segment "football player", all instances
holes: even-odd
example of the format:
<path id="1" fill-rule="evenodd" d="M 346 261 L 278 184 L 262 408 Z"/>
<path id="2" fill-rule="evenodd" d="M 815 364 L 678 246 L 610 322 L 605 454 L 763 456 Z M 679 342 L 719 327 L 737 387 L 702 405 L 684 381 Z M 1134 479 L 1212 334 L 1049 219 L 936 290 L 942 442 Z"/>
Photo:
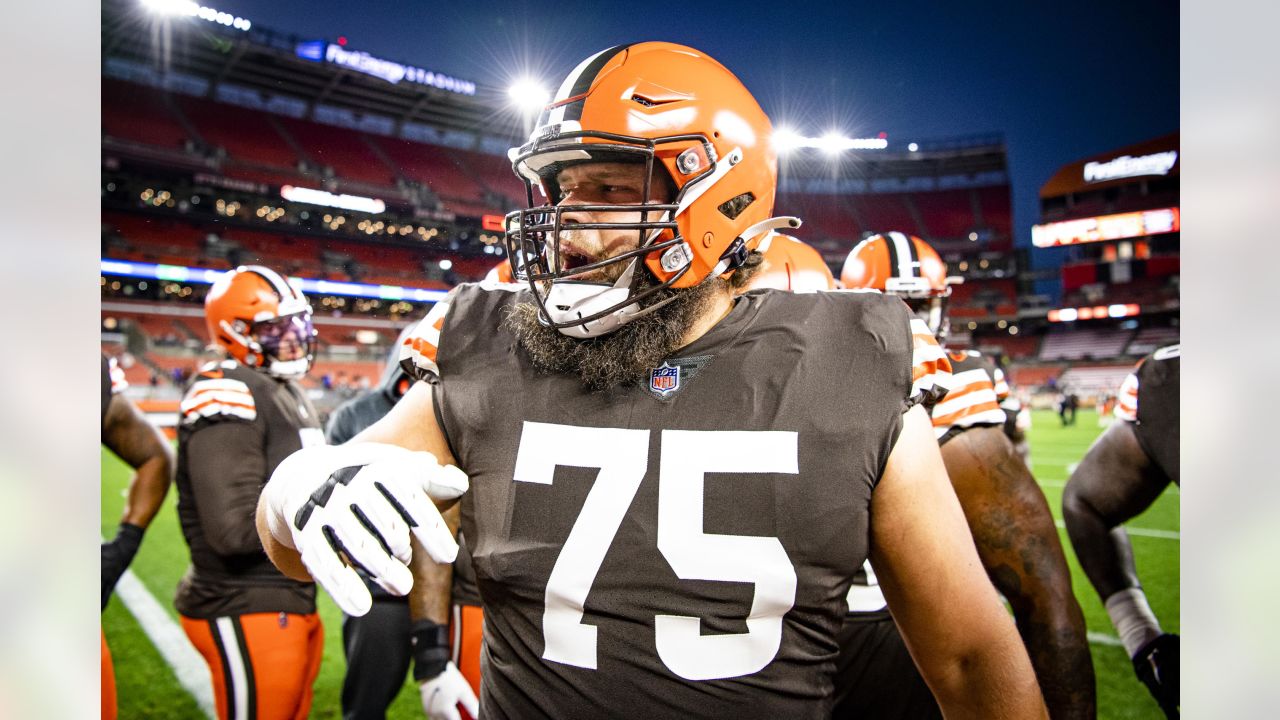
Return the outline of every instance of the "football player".
<path id="1" fill-rule="evenodd" d="M 191 564 L 178 586 L 175 601 L 183 629 L 210 668 L 219 718 L 306 718 L 321 658 L 323 631 L 316 611 L 314 584 L 286 578 L 267 560 L 254 527 L 253 509 L 270 474 L 283 459 L 301 448 L 325 444 L 318 414 L 297 382 L 310 369 L 316 336 L 307 299 L 273 269 L 248 264 L 226 272 L 212 286 L 205 300 L 206 324 L 212 343 L 224 350 L 228 358 L 202 366 L 181 400 L 177 479 L 179 520 L 191 554 Z"/>
<path id="2" fill-rule="evenodd" d="M 405 592 L 413 580 L 404 564 L 411 532 L 438 561 L 453 561 L 457 548 L 430 495 L 446 503 L 462 494 L 461 516 L 485 611 L 481 704 L 488 718 L 705 716 L 819 718 L 829 714 L 835 640 L 851 576 L 870 555 L 924 677 L 952 717 L 1045 717 L 1044 707 L 1026 651 L 979 562 L 922 407 L 949 366 L 930 334 L 897 299 L 871 294 L 739 292 L 760 264 L 759 241 L 795 221 L 771 216 L 777 176 L 771 124 L 750 93 L 725 67 L 693 48 L 653 41 L 610 48 L 583 60 L 564 81 L 526 144 L 510 153 L 530 207 L 507 216 L 508 257 L 523 286 L 463 284 L 434 306 L 401 356 L 410 372 L 435 381 L 417 383 L 387 416 L 343 446 L 303 450 L 278 467 L 259 504 L 259 529 L 273 559 L 294 578 L 316 577 L 348 612 L 365 612 L 370 596 L 351 565 L 361 565 L 393 592 Z M 354 522 L 354 508 L 384 521 Z"/>
<path id="3" fill-rule="evenodd" d="M 1165 632 L 1151 609 L 1137 575 L 1132 546 L 1122 524 L 1147 509 L 1171 483 L 1180 486 L 1180 344 L 1160 348 L 1142 360 L 1123 383 L 1114 413 L 1116 421 L 1095 441 L 1070 478 L 1064 490 L 1063 513 L 1068 534 L 1081 565 L 1105 607 L 1140 680 L 1146 685 L 1167 717 L 1178 717 L 1180 702 L 1180 664 L 1179 635 Z"/>
<path id="4" fill-rule="evenodd" d="M 455 574 L 448 565 L 433 563 L 425 552 L 414 552 L 411 567 L 416 582 L 409 597 L 389 593 L 370 580 L 365 580 L 374 600 L 369 612 L 362 616 L 343 615 L 343 646 L 347 661 L 341 700 L 345 720 L 385 718 L 388 708 L 400 690 L 412 660 L 414 679 L 418 682 L 428 718 L 446 717 L 453 708 L 433 706 L 445 695 L 437 691 L 437 685 L 453 682 L 458 667 L 475 694 L 479 687 L 480 602 L 473 592 L 474 582 L 458 576 L 468 572 L 468 567 Z M 414 381 L 399 365 L 399 347 L 411 336 L 412 326 L 406 328 L 395 344 L 378 387 L 339 406 L 330 417 L 325 437 L 330 445 L 342 444 L 381 418 L 402 398 Z M 457 528 L 457 508 L 446 513 L 450 528 Z M 462 566 L 468 556 L 461 547 L 456 565 Z M 473 706 L 478 701 L 473 697 L 464 699 Z"/>
<path id="5" fill-rule="evenodd" d="M 174 467 L 174 452 L 163 435 L 123 393 L 128 384 L 116 362 L 103 356 L 102 361 L 102 443 L 136 471 L 128 486 L 122 519 L 115 537 L 101 546 L 101 606 L 104 612 L 112 591 L 138 551 L 146 529 L 160 508 L 172 482 Z M 113 664 L 105 638 L 102 634 L 102 717 L 116 718 L 116 701 Z"/>
<path id="6" fill-rule="evenodd" d="M 1082 611 L 1072 592 L 1070 575 L 1049 507 L 1040 488 L 1005 433 L 1007 415 L 998 402 L 1009 393 L 1001 372 L 977 351 L 950 349 L 947 353 L 952 369 L 947 393 L 930 411 L 945 467 L 965 514 L 986 573 L 1011 606 L 1052 718 L 1092 718 L 1095 714 L 1094 676 Z M 874 588 L 875 572 L 869 569 L 850 595 L 850 615 L 842 632 L 842 679 L 836 691 L 847 694 L 837 709 L 836 717 L 918 717 L 938 714 L 919 680 L 903 681 L 879 670 L 892 668 L 904 674 L 913 673 L 884 602 Z M 922 239 L 894 231 L 865 238 L 849 253 L 840 276 L 845 289 L 873 289 L 901 297 L 944 344 L 948 334 L 947 299 L 951 291 L 944 260 Z M 896 661 L 867 663 L 866 653 L 873 648 Z M 869 714 L 858 698 L 864 694 L 877 697 L 877 709 Z"/>

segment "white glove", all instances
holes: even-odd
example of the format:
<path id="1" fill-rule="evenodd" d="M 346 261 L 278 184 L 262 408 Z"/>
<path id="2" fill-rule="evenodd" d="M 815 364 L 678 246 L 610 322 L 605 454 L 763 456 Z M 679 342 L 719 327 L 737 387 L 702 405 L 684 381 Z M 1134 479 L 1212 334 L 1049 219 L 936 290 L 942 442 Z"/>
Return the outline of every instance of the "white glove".
<path id="1" fill-rule="evenodd" d="M 451 660 L 439 675 L 420 683 L 420 691 L 424 713 L 429 720 L 462 720 L 457 708 L 459 704 L 474 719 L 479 717 L 479 702 L 470 685 Z"/>
<path id="2" fill-rule="evenodd" d="M 349 562 L 360 565 L 375 582 L 392 594 L 405 595 L 414 582 L 407 565 L 411 556 L 410 531 L 438 563 L 452 563 L 459 547 L 431 499 L 456 499 L 469 488 L 465 474 L 454 466 L 441 466 L 432 453 L 411 451 L 391 444 L 356 443 L 337 446 L 315 446 L 295 452 L 278 465 L 263 491 L 269 531 L 277 541 L 300 552 L 302 561 L 315 580 L 326 589 L 344 613 L 355 617 L 367 613 L 373 601 L 367 588 Z"/>

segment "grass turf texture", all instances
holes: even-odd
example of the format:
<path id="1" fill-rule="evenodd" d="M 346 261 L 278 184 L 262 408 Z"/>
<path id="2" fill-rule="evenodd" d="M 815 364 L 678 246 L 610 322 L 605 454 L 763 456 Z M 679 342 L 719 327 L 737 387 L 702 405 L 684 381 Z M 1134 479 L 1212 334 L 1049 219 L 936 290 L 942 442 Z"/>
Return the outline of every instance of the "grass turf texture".
<path id="1" fill-rule="evenodd" d="M 118 598 L 113 597 L 103 618 L 103 625 L 114 659 L 121 718 L 196 718 L 201 712 Z M 1078 461 L 1101 430 L 1093 411 L 1080 411 L 1075 426 L 1062 427 L 1055 412 L 1035 411 L 1030 434 L 1032 469 L 1041 484 L 1056 520 L 1061 520 L 1061 489 L 1069 475 L 1067 467 Z M 171 597 L 188 563 L 187 548 L 176 521 L 176 491 L 172 491 L 152 525 L 131 568 L 177 623 Z M 1091 646 L 1097 680 L 1099 719 L 1156 718 L 1163 717 L 1144 687 L 1135 678 L 1129 660 L 1119 646 L 1094 642 Z M 1131 534 L 1138 570 L 1153 608 L 1166 631 L 1179 632 L 1179 540 Z M 325 629 L 324 655 L 311 714 L 312 718 L 339 718 L 341 685 L 345 665 L 341 641 L 341 614 L 322 590 L 317 604 Z M 128 468 L 105 449 L 102 464 L 102 532 L 105 537 L 113 536 L 123 505 L 123 493 L 129 478 Z M 1112 637 L 1116 636 L 1100 601 L 1080 569 L 1064 530 L 1059 532 L 1072 571 L 1074 588 L 1091 632 Z M 1130 527 L 1171 532 L 1180 531 L 1178 488 L 1171 487 L 1144 513 L 1129 523 Z M 388 718 L 423 718 L 415 685 L 409 679 L 388 712 Z"/>

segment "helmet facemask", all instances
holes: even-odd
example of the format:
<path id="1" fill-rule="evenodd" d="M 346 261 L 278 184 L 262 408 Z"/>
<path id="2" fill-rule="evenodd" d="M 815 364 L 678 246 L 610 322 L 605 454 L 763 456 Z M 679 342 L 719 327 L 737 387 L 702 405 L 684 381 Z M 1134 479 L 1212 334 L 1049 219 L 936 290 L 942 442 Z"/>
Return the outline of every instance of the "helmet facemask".
<path id="1" fill-rule="evenodd" d="M 915 316 L 923 321 L 933 334 L 940 345 L 945 345 L 945 341 L 949 331 L 949 319 L 947 313 L 947 307 L 949 296 L 949 288 L 947 295 L 908 296 L 898 293 L 905 301 Z"/>
<path id="2" fill-rule="evenodd" d="M 514 168 L 526 185 L 528 208 L 506 215 L 506 247 L 515 280 L 529 283 L 543 323 L 569 336 L 586 338 L 605 334 L 636 318 L 654 311 L 672 300 L 671 295 L 645 306 L 644 301 L 671 287 L 689 271 L 691 256 L 675 220 L 686 204 L 718 177 L 715 150 L 704 135 L 684 135 L 650 139 L 584 131 L 545 135 L 512 152 Z M 562 204 L 559 172 L 579 164 L 607 162 L 643 166 L 643 188 L 640 202 L 620 203 Z M 583 263 L 582 258 L 566 252 L 566 234 L 581 230 L 635 232 L 635 247 L 605 258 Z M 701 170 L 678 187 L 658 155 L 682 149 L 678 157 Z M 566 222 L 566 213 L 639 213 L 636 222 Z M 666 280 L 655 279 L 643 264 L 646 257 L 654 257 L 671 274 Z M 535 184 L 548 204 L 534 205 Z M 660 197 L 658 183 L 667 186 L 667 198 Z"/>
<path id="3" fill-rule="evenodd" d="M 237 320 L 235 329 L 248 349 L 247 364 L 260 366 L 271 376 L 286 379 L 296 379 L 306 375 L 313 361 L 317 334 L 312 321 L 310 308 L 280 315 L 253 322 L 247 325 L 242 321 Z"/>

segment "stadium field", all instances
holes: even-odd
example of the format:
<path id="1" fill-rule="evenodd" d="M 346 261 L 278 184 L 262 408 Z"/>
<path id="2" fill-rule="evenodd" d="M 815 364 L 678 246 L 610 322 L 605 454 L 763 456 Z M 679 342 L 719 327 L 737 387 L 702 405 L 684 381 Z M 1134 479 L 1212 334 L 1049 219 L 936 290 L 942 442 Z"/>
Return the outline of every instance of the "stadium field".
<path id="1" fill-rule="evenodd" d="M 121 718 L 198 718 L 211 711 L 207 670 L 181 634 L 172 605 L 173 592 L 188 563 L 187 550 L 178 527 L 175 505 L 176 493 L 171 490 L 118 593 L 114 595 L 103 617 L 103 627 L 114 658 Z M 1098 717 L 1103 719 L 1158 718 L 1162 715 L 1144 687 L 1136 679 L 1101 604 L 1078 565 L 1063 530 L 1060 535 L 1072 569 L 1074 586 L 1088 622 L 1098 687 Z M 1148 511 L 1128 524 L 1138 569 L 1151 604 L 1167 631 L 1179 632 L 1179 492 L 1171 486 Z M 1061 494 L 1071 466 L 1078 461 L 1101 430 L 1093 410 L 1081 410 L 1074 426 L 1062 427 L 1054 412 L 1035 411 L 1030 433 L 1032 469 L 1039 480 L 1055 516 L 1061 526 Z M 318 603 L 325 630 L 325 649 L 311 714 L 312 718 L 340 718 L 339 700 L 344 666 L 341 645 L 341 614 L 322 590 Z M 108 451 L 102 450 L 102 533 L 113 534 L 121 512 L 129 469 Z M 416 688 L 408 681 L 389 712 L 389 718 L 422 718 Z"/>

